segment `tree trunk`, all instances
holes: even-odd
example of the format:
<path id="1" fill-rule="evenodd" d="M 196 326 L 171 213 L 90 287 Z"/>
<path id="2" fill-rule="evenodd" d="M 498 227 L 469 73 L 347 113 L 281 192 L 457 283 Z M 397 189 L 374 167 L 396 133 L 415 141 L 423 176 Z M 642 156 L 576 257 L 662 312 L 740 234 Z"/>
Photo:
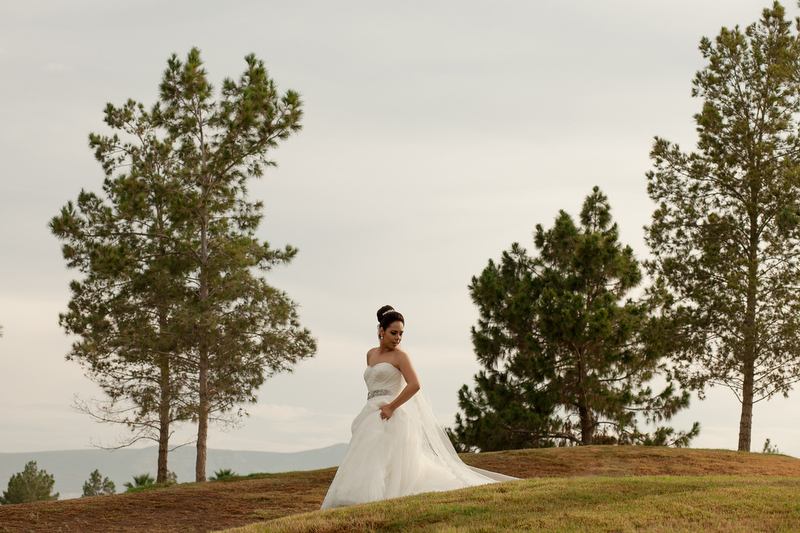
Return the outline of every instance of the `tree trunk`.
<path id="1" fill-rule="evenodd" d="M 169 435 L 170 415 L 170 374 L 169 363 L 167 354 L 161 355 L 160 372 L 160 396 L 159 415 L 159 441 L 157 475 L 157 483 L 166 483 L 168 472 Z"/>
<path id="2" fill-rule="evenodd" d="M 750 219 L 748 261 L 748 279 L 744 331 L 744 351 L 742 359 L 742 407 L 740 421 L 738 451 L 750 451 L 751 443 L 752 413 L 754 392 L 754 372 L 756 356 L 757 337 L 756 318 L 756 306 L 758 287 L 758 247 L 759 243 L 758 228 L 758 192 L 756 188 L 751 188 L 750 195 L 749 217 Z"/>
<path id="3" fill-rule="evenodd" d="M 197 452 L 196 463 L 196 482 L 206 482 L 206 466 L 209 408 L 209 394 L 208 379 L 210 362 L 209 357 L 209 348 L 208 339 L 201 337 L 198 348 L 198 409 L 197 413 L 198 419 L 198 430 L 196 448 Z M 200 322 L 201 336 L 207 335 L 209 321 L 206 312 L 209 290 L 205 264 L 201 267 L 200 284 L 200 295 L 202 312 Z M 205 227 L 202 227 L 202 241 L 205 249 L 206 237 Z"/>
<path id="4" fill-rule="evenodd" d="M 581 349 L 576 349 L 577 360 L 578 364 L 578 377 L 579 381 L 578 388 L 578 405 L 581 429 L 581 445 L 592 445 L 593 423 L 592 416 L 586 391 L 586 376 L 587 366 L 585 352 Z"/>
<path id="5" fill-rule="evenodd" d="M 160 341 L 157 346 L 160 351 L 157 359 L 160 371 L 159 384 L 160 401 L 159 406 L 159 430 L 157 470 L 156 483 L 166 483 L 168 471 L 169 434 L 171 397 L 170 392 L 170 368 L 169 351 Z M 167 325 L 166 312 L 162 309 L 158 311 L 159 333 L 163 339 Z"/>
<path id="6" fill-rule="evenodd" d="M 196 482 L 206 482 L 206 475 L 207 442 L 208 432 L 209 402 L 208 375 L 209 371 L 209 344 L 207 335 L 210 325 L 208 317 L 209 296 L 208 261 L 209 256 L 208 249 L 208 225 L 207 214 L 203 208 L 200 214 L 201 246 L 200 287 L 200 299 L 201 319 L 199 327 L 201 337 L 198 348 L 199 365 L 198 372 L 198 431 L 196 447 L 197 452 L 196 461 Z M 208 185 L 208 179 L 204 178 L 204 190 Z"/>
<path id="7" fill-rule="evenodd" d="M 743 368 L 744 379 L 742 393 L 742 405 L 740 421 L 738 448 L 739 451 L 750 451 L 751 447 L 751 435 L 752 421 L 753 399 L 754 371 L 754 365 L 752 359 L 744 363 Z"/>
<path id="8" fill-rule="evenodd" d="M 582 404 L 579 408 L 580 421 L 581 427 L 581 445 L 591 445 L 592 441 L 593 425 L 592 420 L 591 411 Z"/>
<path id="9" fill-rule="evenodd" d="M 208 369 L 209 363 L 208 350 L 206 346 L 201 345 L 200 351 L 199 386 L 198 427 L 197 443 L 196 446 L 197 453 L 196 460 L 196 482 L 206 482 L 206 476 L 207 441 L 208 431 Z"/>

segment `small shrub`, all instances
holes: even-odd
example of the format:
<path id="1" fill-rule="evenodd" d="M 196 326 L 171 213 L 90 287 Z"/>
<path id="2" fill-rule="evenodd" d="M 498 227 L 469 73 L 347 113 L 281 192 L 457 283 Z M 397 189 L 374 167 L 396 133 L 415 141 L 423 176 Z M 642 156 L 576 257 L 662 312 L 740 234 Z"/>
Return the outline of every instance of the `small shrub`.
<path id="1" fill-rule="evenodd" d="M 82 497 L 87 497 L 105 495 L 115 494 L 116 492 L 115 484 L 108 478 L 103 478 L 99 472 L 99 470 L 95 470 L 90 474 L 90 478 L 84 484 Z"/>
<path id="2" fill-rule="evenodd" d="M 780 452 L 777 447 L 777 446 L 771 444 L 770 440 L 771 439 L 767 438 L 764 444 L 762 451 L 762 453 L 771 454 L 780 454 Z"/>
<path id="3" fill-rule="evenodd" d="M 219 469 L 221 470 L 215 471 L 215 475 L 210 478 L 210 480 L 219 480 L 232 477 L 238 476 L 238 474 L 230 469 Z"/>
<path id="4" fill-rule="evenodd" d="M 137 476 L 133 476 L 134 483 L 127 482 L 123 485 L 127 488 L 126 492 L 132 492 L 136 489 L 150 486 L 155 483 L 155 479 L 151 477 L 149 473 L 148 473 Z"/>

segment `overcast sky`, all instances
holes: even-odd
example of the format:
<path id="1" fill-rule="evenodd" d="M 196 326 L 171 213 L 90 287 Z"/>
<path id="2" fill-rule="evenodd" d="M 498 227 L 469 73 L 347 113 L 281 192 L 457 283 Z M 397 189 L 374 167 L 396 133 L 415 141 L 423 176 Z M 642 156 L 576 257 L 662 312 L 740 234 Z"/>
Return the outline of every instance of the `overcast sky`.
<path id="1" fill-rule="evenodd" d="M 631 245 L 641 260 L 648 255 L 642 234 L 654 207 L 645 193 L 652 137 L 657 135 L 693 148 L 696 139 L 692 117 L 702 102 L 690 97 L 691 79 L 705 65 L 697 48 L 701 36 L 715 36 L 722 26 L 746 25 L 758 19 L 766 0 L 576 1 L 245 1 L 48 1 L 0 2 L 0 323 L 5 327 L 0 349 L 0 453 L 84 448 L 92 441 L 112 442 L 122 429 L 98 425 L 70 409 L 73 395 L 98 396 L 99 391 L 66 356 L 71 341 L 57 325 L 69 299 L 68 282 L 77 275 L 68 271 L 46 222 L 83 188 L 100 193 L 103 173 L 86 144 L 89 132 L 107 133 L 102 120 L 105 103 L 122 104 L 128 97 L 152 105 L 168 57 L 199 46 L 211 79 L 218 88 L 223 77 L 239 77 L 249 52 L 263 59 L 280 88 L 300 91 L 304 101 L 304 129 L 270 154 L 279 165 L 251 186 L 251 196 L 264 201 L 266 216 L 258 235 L 274 246 L 294 245 L 301 250 L 293 263 L 268 274 L 271 283 L 287 292 L 300 306 L 301 321 L 320 341 L 316 357 L 265 384 L 243 427 L 229 432 L 211 429 L 209 447 L 267 451 L 296 451 L 349 441 L 350 422 L 365 401 L 364 354 L 375 342 L 375 310 L 387 302 L 406 315 L 405 345 L 443 423 L 452 424 L 457 409 L 457 390 L 478 371 L 468 332 L 478 316 L 466 290 L 471 278 L 516 241 L 533 251 L 531 235 L 537 222 L 549 227 L 560 208 L 575 214 L 594 184 L 608 195 L 624 243 Z M 728 389 L 715 390 L 672 422 L 681 430 L 699 420 L 703 430 L 692 446 L 736 449 L 740 404 Z M 766 437 L 783 452 L 800 457 L 800 390 L 755 406 L 752 451 L 760 451 Z M 191 438 L 195 428 L 187 425 L 175 438 Z"/>

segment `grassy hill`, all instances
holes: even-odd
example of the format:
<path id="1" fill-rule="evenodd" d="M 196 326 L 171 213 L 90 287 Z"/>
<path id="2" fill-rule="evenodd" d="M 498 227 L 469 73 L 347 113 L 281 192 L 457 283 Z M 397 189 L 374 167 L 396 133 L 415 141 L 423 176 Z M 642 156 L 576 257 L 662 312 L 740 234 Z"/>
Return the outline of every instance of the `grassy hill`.
<path id="1" fill-rule="evenodd" d="M 348 531 L 368 532 L 499 531 L 617 532 L 638 531 L 671 532 L 681 531 L 702 532 L 717 531 L 751 533 L 757 531 L 781 532 L 796 531 L 800 528 L 800 478 L 748 478 L 739 476 L 687 477 L 646 476 L 617 478 L 530 479 L 445 493 L 429 494 L 336 510 L 303 514 L 266 523 L 225 530 L 225 533 L 300 532 L 330 533 Z"/>
<path id="2" fill-rule="evenodd" d="M 528 479 L 446 493 L 424 495 L 321 512 L 317 511 L 336 469 L 280 474 L 259 474 L 230 481 L 182 485 L 140 493 L 0 507 L 0 532 L 77 531 L 88 533 L 104 531 L 134 532 L 221 531 L 248 533 L 267 531 L 299 532 L 388 531 L 716 531 L 800 531 L 800 460 L 792 457 L 713 450 L 594 446 L 588 447 L 503 452 L 462 456 L 468 464 Z"/>

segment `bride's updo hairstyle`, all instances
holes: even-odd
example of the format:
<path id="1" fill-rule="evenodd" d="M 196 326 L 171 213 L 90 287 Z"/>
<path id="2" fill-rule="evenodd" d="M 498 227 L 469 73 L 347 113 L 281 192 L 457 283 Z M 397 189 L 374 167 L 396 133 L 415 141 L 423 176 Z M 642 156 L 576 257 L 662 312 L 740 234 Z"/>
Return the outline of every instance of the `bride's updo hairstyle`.
<path id="1" fill-rule="evenodd" d="M 377 310 L 377 315 L 379 327 L 385 330 L 394 322 L 399 321 L 405 324 L 403 315 L 395 310 L 392 306 L 386 305 Z"/>

